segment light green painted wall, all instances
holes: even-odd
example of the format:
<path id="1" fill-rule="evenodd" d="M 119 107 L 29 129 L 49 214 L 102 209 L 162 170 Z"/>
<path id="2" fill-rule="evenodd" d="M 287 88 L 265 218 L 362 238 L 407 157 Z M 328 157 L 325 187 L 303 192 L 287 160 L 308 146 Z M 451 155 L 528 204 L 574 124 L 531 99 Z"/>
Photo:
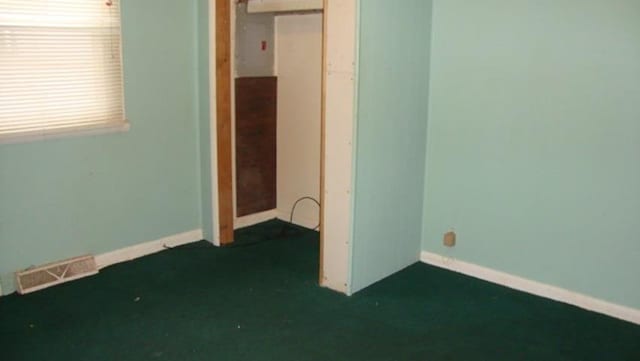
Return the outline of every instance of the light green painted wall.
<path id="1" fill-rule="evenodd" d="M 122 15 L 126 110 L 132 129 L 127 133 L 61 139 L 21 144 L 0 145 L 0 272 L 4 293 L 13 289 L 12 271 L 33 265 L 88 253 L 100 253 L 182 232 L 200 228 L 199 149 L 197 134 L 196 37 L 196 2 L 161 0 L 122 1 Z"/>
<path id="2" fill-rule="evenodd" d="M 360 32 L 357 136 L 352 259 L 351 290 L 355 292 L 418 260 L 421 238 L 423 181 L 424 175 L 428 88 L 429 76 L 429 39 L 431 12 L 431 1 L 417 0 L 403 0 L 401 7 L 393 1 L 379 0 L 360 1 Z"/>
<path id="3" fill-rule="evenodd" d="M 640 309 L 640 236 L 637 230 L 640 218 L 640 2 L 633 0 L 545 0 L 527 1 L 487 0 L 480 2 L 457 0 L 436 0 L 434 4 L 430 112 L 429 116 L 423 249 Z M 450 251 L 441 245 L 442 234 L 452 228 L 458 233 L 458 245 Z"/>

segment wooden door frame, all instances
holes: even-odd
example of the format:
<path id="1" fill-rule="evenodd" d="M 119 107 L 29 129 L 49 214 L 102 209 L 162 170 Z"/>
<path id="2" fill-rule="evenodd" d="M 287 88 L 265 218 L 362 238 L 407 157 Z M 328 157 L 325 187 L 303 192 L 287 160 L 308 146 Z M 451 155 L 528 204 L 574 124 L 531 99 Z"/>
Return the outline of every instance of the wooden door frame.
<path id="1" fill-rule="evenodd" d="M 216 124 L 217 176 L 218 223 L 219 241 L 221 245 L 232 243 L 234 236 L 233 177 L 232 150 L 231 91 L 232 87 L 231 80 L 231 12 L 229 0 L 215 0 L 215 39 L 216 109 Z"/>

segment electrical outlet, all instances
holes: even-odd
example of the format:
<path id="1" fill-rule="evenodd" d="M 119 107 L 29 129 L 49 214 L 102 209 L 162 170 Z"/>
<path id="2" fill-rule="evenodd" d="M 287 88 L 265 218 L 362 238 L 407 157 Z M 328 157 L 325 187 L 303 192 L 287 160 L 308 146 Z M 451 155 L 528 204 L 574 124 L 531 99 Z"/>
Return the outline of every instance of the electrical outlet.
<path id="1" fill-rule="evenodd" d="M 450 231 L 446 233 L 445 232 L 443 239 L 443 244 L 448 247 L 454 247 L 456 243 L 456 234 L 454 231 Z"/>

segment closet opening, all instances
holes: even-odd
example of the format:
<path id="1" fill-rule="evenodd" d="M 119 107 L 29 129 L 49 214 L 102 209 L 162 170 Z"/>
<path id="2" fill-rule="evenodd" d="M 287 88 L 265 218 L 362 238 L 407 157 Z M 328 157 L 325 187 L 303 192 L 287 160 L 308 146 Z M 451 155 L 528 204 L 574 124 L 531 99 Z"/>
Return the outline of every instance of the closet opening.
<path id="1" fill-rule="evenodd" d="M 232 127 L 234 210 L 234 228 L 236 229 L 276 218 L 310 229 L 319 230 L 320 216 L 321 120 L 323 17 L 321 10 L 271 12 L 267 9 L 251 7 L 251 2 L 235 2 L 232 14 L 234 41 L 232 41 L 233 57 L 231 67 L 233 72 L 232 95 Z"/>
<path id="2" fill-rule="evenodd" d="M 210 41 L 215 41 L 215 54 L 211 53 L 212 93 L 212 128 L 212 188 L 215 194 L 213 219 L 216 244 L 240 246 L 233 236 L 250 226 L 261 226 L 272 221 L 279 236 L 301 231 L 315 233 L 319 240 L 319 284 L 341 292 L 348 293 L 348 263 L 351 209 L 352 145 L 355 85 L 356 3 L 352 0 L 337 0 L 331 2 L 318 0 L 210 0 L 214 8 L 209 16 L 214 18 Z M 326 16 L 331 8 L 331 17 Z"/>

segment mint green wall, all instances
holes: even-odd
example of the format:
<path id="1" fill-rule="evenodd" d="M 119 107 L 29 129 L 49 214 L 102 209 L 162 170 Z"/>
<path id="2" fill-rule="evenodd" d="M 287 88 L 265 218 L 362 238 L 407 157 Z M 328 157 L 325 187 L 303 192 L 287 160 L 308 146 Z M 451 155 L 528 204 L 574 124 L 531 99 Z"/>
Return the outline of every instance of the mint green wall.
<path id="1" fill-rule="evenodd" d="M 588 0 L 484 1 L 438 0 L 434 2 L 430 110 L 429 116 L 423 249 L 636 308 L 640 307 L 640 182 L 640 4 L 637 0 Z M 458 245 L 450 251 L 441 245 L 442 234 L 452 228 L 458 233 Z"/>
<path id="2" fill-rule="evenodd" d="M 13 289 L 12 272 L 17 269 L 87 253 L 100 253 L 182 232 L 200 228 L 200 218 L 197 123 L 196 50 L 196 3 L 191 1 L 149 0 L 124 0 L 122 4 L 123 39 L 126 109 L 132 128 L 126 133 L 61 139 L 28 143 L 0 145 L 0 273 L 5 294 Z"/>
<path id="3" fill-rule="evenodd" d="M 198 59 L 197 57 L 198 65 L 197 82 L 198 88 L 198 110 L 200 153 L 200 171 L 201 197 L 201 222 L 205 239 L 213 242 L 214 232 L 212 201 L 211 173 L 210 106 L 209 75 L 209 24 L 208 13 L 209 9 L 208 4 L 209 0 L 197 0 L 197 7 L 198 41 L 197 45 Z"/>
<path id="4" fill-rule="evenodd" d="M 383 0 L 360 1 L 360 30 L 357 138 L 354 192 L 355 190 L 351 283 L 351 290 L 354 292 L 418 260 L 421 239 L 422 207 L 429 72 L 429 39 L 431 12 L 431 1 L 417 0 L 403 0 L 400 7 L 396 2 Z"/>

